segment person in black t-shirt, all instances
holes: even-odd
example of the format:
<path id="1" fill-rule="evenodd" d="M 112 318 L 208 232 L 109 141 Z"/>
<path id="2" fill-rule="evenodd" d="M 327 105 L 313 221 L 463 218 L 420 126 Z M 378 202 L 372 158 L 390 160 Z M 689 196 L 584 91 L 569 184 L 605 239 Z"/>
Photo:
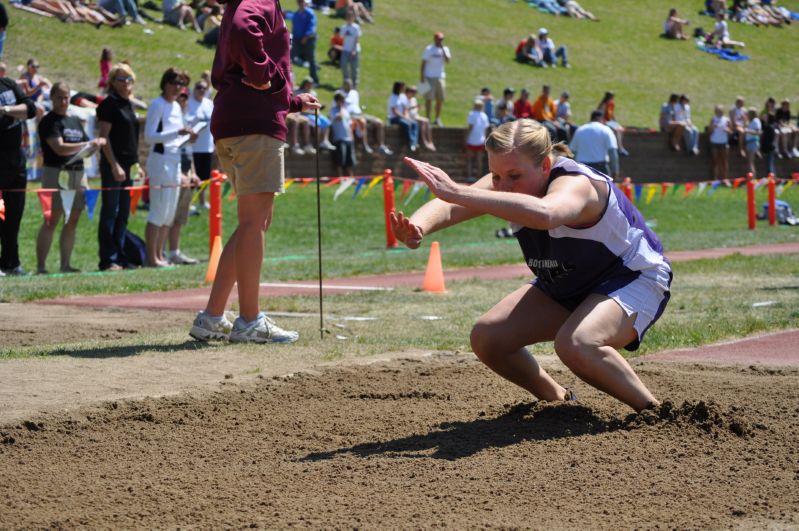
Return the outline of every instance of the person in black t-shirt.
<path id="1" fill-rule="evenodd" d="M 96 110 L 99 128 L 99 135 L 108 141 L 101 151 L 100 171 L 102 182 L 102 204 L 98 229 L 99 251 L 99 269 L 116 271 L 131 266 L 123 253 L 130 208 L 130 196 L 125 187 L 131 186 L 132 182 L 130 177 L 131 167 L 138 163 L 139 137 L 139 123 L 131 99 L 136 77 L 130 66 L 124 63 L 113 65 L 109 73 L 109 94 Z"/>
<path id="2" fill-rule="evenodd" d="M 87 186 L 84 170 L 83 159 L 71 162 L 72 157 L 88 146 L 101 147 L 106 143 L 104 138 L 89 140 L 78 117 L 66 115 L 69 105 L 69 87 L 64 83 L 55 83 L 50 91 L 54 109 L 42 119 L 38 127 L 38 133 L 42 142 L 42 150 L 44 165 L 42 179 L 42 188 L 56 190 L 52 196 L 52 212 L 50 220 L 44 220 L 37 237 L 36 249 L 37 261 L 37 273 L 47 274 L 46 262 L 55 229 L 65 210 L 60 191 L 73 192 L 71 211 L 65 219 L 60 238 L 60 272 L 79 272 L 70 263 L 77 225 L 85 203 L 83 191 Z"/>
<path id="3" fill-rule="evenodd" d="M 37 112 L 33 100 L 26 96 L 15 80 L 3 76 L 0 80 L 0 193 L 5 204 L 5 219 L 0 219 L 0 277 L 6 274 L 19 275 L 25 273 L 20 264 L 18 249 L 18 236 L 25 203 L 26 173 L 25 157 L 22 148 L 22 120 L 33 118 Z"/>

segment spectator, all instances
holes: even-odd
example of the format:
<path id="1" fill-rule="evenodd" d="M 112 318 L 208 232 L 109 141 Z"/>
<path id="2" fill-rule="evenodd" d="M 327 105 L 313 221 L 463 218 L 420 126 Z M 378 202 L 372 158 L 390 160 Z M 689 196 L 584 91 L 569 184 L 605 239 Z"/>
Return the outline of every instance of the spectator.
<path id="1" fill-rule="evenodd" d="M 777 139 L 778 135 L 777 131 L 778 127 L 776 115 L 776 100 L 772 97 L 768 97 L 764 105 L 764 108 L 760 116 L 763 129 L 763 133 L 761 139 L 761 153 L 765 156 L 767 163 L 767 173 L 776 173 L 776 165 Z"/>
<path id="2" fill-rule="evenodd" d="M 206 181 L 210 179 L 214 149 L 214 140 L 209 128 L 214 106 L 212 100 L 206 97 L 208 86 L 206 82 L 201 79 L 194 86 L 192 95 L 187 101 L 184 119 L 187 125 L 197 131 L 200 127 L 196 141 L 191 147 L 194 168 L 200 181 Z M 199 194 L 199 205 L 205 209 L 210 207 L 205 198 L 204 188 Z"/>
<path id="3" fill-rule="evenodd" d="M 335 149 L 329 140 L 329 136 L 330 122 L 329 118 L 321 113 L 317 116 L 313 113 L 308 111 L 302 113 L 307 119 L 310 127 L 314 128 L 314 133 L 319 143 L 319 148 L 327 151 L 331 151 Z M 314 99 L 318 98 L 313 88 L 313 79 L 309 77 L 305 77 L 301 83 L 299 88 L 293 92 L 295 96 L 299 96 L 303 94 L 310 94 Z M 316 126 L 318 119 L 318 129 Z"/>
<path id="4" fill-rule="evenodd" d="M 19 82 L 26 96 L 31 98 L 36 103 L 41 103 L 49 94 L 52 83 L 46 78 L 39 74 L 40 64 L 35 58 L 29 58 L 26 64 L 26 71 L 21 74 Z"/>
<path id="5" fill-rule="evenodd" d="M 337 26 L 333 29 L 333 34 L 330 39 L 330 47 L 328 50 L 327 55 L 331 63 L 336 66 L 339 65 L 344 42 L 344 38 L 341 34 L 341 28 Z"/>
<path id="6" fill-rule="evenodd" d="M 435 118 L 432 123 L 437 126 L 443 126 L 440 116 L 443 103 L 445 99 L 445 65 L 451 61 L 451 53 L 449 48 L 443 44 L 444 36 L 443 32 L 435 32 L 434 37 L 434 43 L 427 46 L 422 55 L 420 80 L 429 84 L 430 88 L 425 95 L 425 113 L 428 119 L 431 119 L 431 104 L 435 99 Z"/>
<path id="7" fill-rule="evenodd" d="M 415 86 L 412 85 L 405 88 L 405 94 L 408 100 L 408 110 L 409 118 L 417 122 L 419 129 L 419 136 L 422 144 L 428 151 L 437 151 L 433 141 L 432 130 L 429 119 L 419 115 L 419 105 L 416 98 L 417 90 Z"/>
<path id="8" fill-rule="evenodd" d="M 46 262 L 55 229 L 63 215 L 64 223 L 59 240 L 60 256 L 60 272 L 65 273 L 79 272 L 70 262 L 75 240 L 76 229 L 83 209 L 85 205 L 83 193 L 88 185 L 83 166 L 83 158 L 68 164 L 73 156 L 89 145 L 100 147 L 106 143 L 103 137 L 90 141 L 77 117 L 67 116 L 70 90 L 66 83 L 55 83 L 50 91 L 53 108 L 38 124 L 38 133 L 41 140 L 43 160 L 42 188 L 69 191 L 73 192 L 72 203 L 69 209 L 64 207 L 60 191 L 52 193 L 51 217 L 44 221 L 38 233 L 36 242 L 37 274 L 47 274 Z M 65 182 L 59 179 L 60 172 L 66 172 Z"/>
<path id="9" fill-rule="evenodd" d="M 352 130 L 352 122 L 351 117 L 345 105 L 345 97 L 342 91 L 337 91 L 334 96 L 334 102 L 330 113 L 332 141 L 335 147 L 334 155 L 339 177 L 343 176 L 345 173 L 350 177 L 354 177 L 354 167 L 356 164 L 354 149 L 354 140 Z"/>
<path id="10" fill-rule="evenodd" d="M 168 238 L 169 252 L 167 256 L 168 262 L 173 265 L 193 265 L 198 263 L 197 259 L 188 256 L 180 250 L 180 245 L 182 228 L 187 224 L 189 215 L 192 210 L 196 212 L 191 203 L 194 194 L 193 189 L 199 186 L 200 181 L 194 168 L 192 153 L 192 147 L 188 145 L 188 141 L 181 140 L 183 143 L 180 148 L 180 174 L 178 199 L 174 219 L 168 230 Z M 183 87 L 176 99 L 184 115 L 184 123 L 189 126 L 191 125 L 186 114 L 188 106 L 189 96 L 187 89 Z"/>
<path id="11" fill-rule="evenodd" d="M 485 150 L 484 146 L 490 123 L 485 112 L 483 112 L 484 106 L 482 99 L 474 99 L 473 108 L 467 117 L 466 138 L 466 181 L 471 182 L 476 181 L 473 169 L 476 169 L 479 178 L 481 176 L 483 165 L 483 155 Z"/>
<path id="12" fill-rule="evenodd" d="M 529 99 L 529 92 L 526 88 L 523 88 L 520 94 L 520 98 L 514 103 L 513 112 L 515 119 L 528 118 L 532 118 L 533 112 L 532 105 Z"/>
<path id="13" fill-rule="evenodd" d="M 788 158 L 799 157 L 799 136 L 797 128 L 791 122 L 792 118 L 790 107 L 790 100 L 786 98 L 782 100 L 780 107 L 775 113 L 780 135 L 779 137 L 780 143 L 778 153 L 778 158 Z"/>
<path id="14" fill-rule="evenodd" d="M 311 155 L 316 154 L 316 150 L 311 142 L 310 131 L 310 121 L 307 116 L 301 113 L 291 113 L 286 116 L 287 134 L 290 139 L 291 150 L 292 154 L 301 156 L 306 154 Z M 303 141 L 303 146 L 300 145 L 299 138 L 302 133 Z"/>
<path id="15" fill-rule="evenodd" d="M 719 47 L 745 47 L 744 42 L 731 40 L 725 13 L 723 12 L 716 13 L 716 23 L 712 32 L 708 40 L 709 44 Z"/>
<path id="16" fill-rule="evenodd" d="M 317 36 L 317 21 L 315 13 L 307 4 L 306 0 L 297 0 L 297 9 L 292 19 L 292 60 L 297 64 L 309 68 L 309 73 L 315 85 L 319 85 L 319 80 L 315 55 L 315 51 Z"/>
<path id="17" fill-rule="evenodd" d="M 0 62 L 0 78 L 8 77 L 6 76 L 7 72 L 7 66 L 4 62 Z"/>
<path id="18" fill-rule="evenodd" d="M 683 130 L 683 136 L 686 148 L 692 155 L 699 155 L 699 129 L 692 123 L 691 114 L 690 101 L 687 95 L 683 94 L 679 98 L 677 105 L 675 107 L 675 120 L 682 124 Z"/>
<path id="19" fill-rule="evenodd" d="M 27 185 L 26 170 L 26 161 L 22 147 L 23 137 L 23 121 L 32 118 L 36 115 L 36 107 L 33 101 L 13 79 L 2 77 L 0 81 L 0 193 L 5 204 L 5 219 L 0 218 L 0 276 L 9 275 L 23 275 L 27 274 L 20 264 L 18 245 L 18 237 L 25 205 L 25 189 Z"/>
<path id="20" fill-rule="evenodd" d="M 685 40 L 689 38 L 684 34 L 684 27 L 690 24 L 689 20 L 680 18 L 676 8 L 671 8 L 667 18 L 664 23 L 664 36 L 668 38 L 674 39 Z"/>
<path id="21" fill-rule="evenodd" d="M 139 13 L 135 0 L 99 0 L 99 5 L 104 9 L 115 14 L 124 21 L 128 17 L 137 24 L 146 25 L 146 23 Z"/>
<path id="22" fill-rule="evenodd" d="M 566 131 L 556 119 L 557 107 L 554 101 L 551 97 L 551 87 L 543 84 L 541 93 L 532 105 L 532 118 L 542 124 L 547 130 L 553 143 L 560 141 L 565 141 L 567 137 Z"/>
<path id="23" fill-rule="evenodd" d="M 487 115 L 492 126 L 499 125 L 499 121 L 495 117 L 494 99 L 489 87 L 482 87 L 479 98 L 483 100 L 484 106 L 484 111 L 486 115 Z"/>
<path id="24" fill-rule="evenodd" d="M 204 19 L 202 23 L 203 33 L 202 44 L 208 47 L 216 47 L 219 37 L 219 30 L 222 20 L 222 10 L 221 6 L 217 4 L 212 6 L 208 14 Z"/>
<path id="25" fill-rule="evenodd" d="M 174 68 L 169 68 L 163 73 L 160 84 L 161 95 L 150 103 L 145 123 L 144 139 L 151 146 L 146 166 L 150 187 L 150 204 L 145 235 L 147 256 L 146 265 L 150 267 L 161 267 L 169 265 L 163 253 L 170 227 L 174 221 L 179 199 L 179 189 L 181 184 L 180 165 L 181 158 L 180 148 L 186 135 L 189 135 L 190 141 L 195 141 L 198 135 L 184 125 L 182 109 L 176 100 L 181 91 L 190 81 L 185 73 Z"/>
<path id="26" fill-rule="evenodd" d="M 534 35 L 530 34 L 527 38 L 520 41 L 516 49 L 516 60 L 522 63 L 528 63 L 538 67 L 543 66 L 542 54 Z"/>
<path id="27" fill-rule="evenodd" d="M 557 16 L 564 15 L 568 15 L 568 10 L 563 7 L 558 1 L 554 0 L 528 0 L 528 2 L 536 7 L 540 10 L 546 13 L 552 14 Z"/>
<path id="28" fill-rule="evenodd" d="M 353 12 L 356 21 L 359 22 L 362 20 L 369 23 L 373 23 L 373 18 L 370 12 L 364 4 L 360 2 L 355 2 L 352 0 L 336 0 L 335 4 L 336 16 L 341 18 L 345 18 L 348 12 Z"/>
<path id="29" fill-rule="evenodd" d="M 131 266 L 124 253 L 124 244 L 130 209 L 130 195 L 126 187 L 132 186 L 131 167 L 138 165 L 139 141 L 139 122 L 131 101 L 136 76 L 130 66 L 124 62 L 113 66 L 109 73 L 108 95 L 97 108 L 96 112 L 100 137 L 107 140 L 101 151 L 100 166 L 102 203 L 98 228 L 99 252 L 99 270 L 117 271 Z"/>
<path id="30" fill-rule="evenodd" d="M 616 121 L 615 112 L 615 93 L 608 91 L 604 95 L 597 108 L 603 112 L 603 119 L 605 124 L 613 130 L 616 137 L 620 156 L 628 156 L 629 152 L 623 147 L 623 139 L 624 127 Z"/>
<path id="31" fill-rule="evenodd" d="M 569 147 L 575 156 L 575 160 L 593 168 L 604 174 L 617 178 L 619 174 L 618 159 L 618 148 L 615 136 L 610 128 L 603 124 L 603 112 L 595 109 L 591 114 L 591 121 L 587 124 L 580 126 L 575 132 Z"/>
<path id="32" fill-rule="evenodd" d="M 724 115 L 723 106 L 717 105 L 714 110 L 714 115 L 708 127 L 711 150 L 711 157 L 712 163 L 711 167 L 712 179 L 721 180 L 728 180 L 728 163 L 729 137 L 732 133 L 732 128 L 730 118 Z"/>
<path id="33" fill-rule="evenodd" d="M 186 30 L 186 24 L 190 24 L 197 33 L 201 33 L 202 31 L 197 21 L 191 6 L 183 2 L 183 0 L 162 0 L 162 10 L 164 23 L 174 26 L 182 30 Z"/>
<path id="34" fill-rule="evenodd" d="M 415 152 L 418 148 L 418 124 L 415 120 L 411 120 L 409 116 L 409 103 L 404 93 L 405 83 L 401 81 L 397 81 L 393 83 L 392 94 L 388 97 L 387 112 L 387 116 L 390 124 L 394 125 L 398 125 L 403 129 L 410 151 Z"/>
<path id="35" fill-rule="evenodd" d="M 680 144 L 684 132 L 684 125 L 676 118 L 676 108 L 679 102 L 679 94 L 671 94 L 668 101 L 661 106 L 660 115 L 660 131 L 667 133 L 670 147 L 677 152 L 681 150 Z"/>
<path id="36" fill-rule="evenodd" d="M 345 104 L 355 126 L 355 130 L 356 136 L 360 136 L 362 140 L 364 152 L 368 154 L 373 153 L 373 149 L 370 147 L 368 139 L 368 130 L 370 125 L 375 129 L 378 139 L 379 145 L 378 149 L 379 153 L 387 156 L 394 153 L 385 145 L 385 127 L 383 121 L 375 116 L 367 114 L 364 114 L 361 106 L 358 91 L 352 88 L 352 81 L 345 78 L 341 89 L 345 96 Z"/>
<path id="37" fill-rule="evenodd" d="M 557 0 L 559 5 L 565 8 L 570 16 L 577 19 L 588 19 L 594 21 L 600 20 L 590 12 L 586 10 L 575 0 Z"/>
<path id="38" fill-rule="evenodd" d="M 545 66 L 557 67 L 557 58 L 561 59 L 562 66 L 566 68 L 572 68 L 568 60 L 567 47 L 562 45 L 556 48 L 553 40 L 550 38 L 548 30 L 545 28 L 540 28 L 539 31 L 538 41 L 542 56 L 543 61 L 542 66 L 547 67 Z"/>
<path id="39" fill-rule="evenodd" d="M 0 60 L 2 60 L 4 52 L 4 45 L 6 37 L 6 33 L 9 20 L 6 8 L 5 8 L 4 4 L 0 3 Z M 4 73 L 2 77 L 6 77 Z"/>
<path id="40" fill-rule="evenodd" d="M 735 101 L 734 105 L 730 108 L 729 115 L 732 131 L 732 141 L 737 144 L 739 152 L 742 157 L 746 156 L 744 143 L 745 139 L 745 134 L 747 119 L 747 112 L 744 106 L 744 99 L 742 96 L 738 96 Z"/>
<path id="41" fill-rule="evenodd" d="M 515 92 L 513 88 L 508 87 L 503 90 L 503 97 L 499 104 L 497 104 L 495 118 L 500 124 L 515 120 L 514 109 L 514 96 Z"/>
<path id="42" fill-rule="evenodd" d="M 567 133 L 568 140 L 570 141 L 577 127 L 573 122 L 573 117 L 569 100 L 571 95 L 568 91 L 564 91 L 560 96 L 557 105 L 556 119 L 560 125 Z"/>
<path id="43" fill-rule="evenodd" d="M 361 50 L 360 38 L 362 34 L 359 24 L 355 20 L 355 16 L 353 11 L 349 10 L 345 16 L 346 23 L 342 29 L 343 41 L 341 56 L 341 63 L 342 79 L 350 79 L 354 88 L 358 88 L 360 56 Z"/>
<path id="44" fill-rule="evenodd" d="M 762 135 L 762 125 L 756 109 L 752 107 L 747 110 L 747 124 L 745 132 L 745 147 L 747 155 L 747 159 L 749 170 L 754 178 L 757 176 L 755 165 L 755 158 L 762 156 L 760 152 L 760 138 Z"/>
<path id="45" fill-rule="evenodd" d="M 278 0 L 242 0 L 223 21 L 219 45 L 216 52 L 212 77 L 218 91 L 211 125 L 221 166 L 231 180 L 237 195 L 238 225 L 223 251 L 206 308 L 196 316 L 189 334 L 197 340 L 228 339 L 236 342 L 269 343 L 289 343 L 298 340 L 298 332 L 282 330 L 274 321 L 259 311 L 259 288 L 264 246 L 264 235 L 271 222 L 276 194 L 284 191 L 284 145 L 286 138 L 285 114 L 289 112 L 311 111 L 320 107 L 317 99 L 308 93 L 290 97 L 291 62 L 289 38 Z M 239 316 L 232 325 L 224 316 L 225 306 L 235 284 L 239 295 Z M 256 47 L 269 58 L 269 63 L 243 53 L 248 47 Z"/>
<path id="46" fill-rule="evenodd" d="M 112 50 L 106 47 L 102 50 L 101 54 L 100 63 L 100 78 L 98 82 L 98 88 L 107 89 L 108 85 L 108 76 L 111 68 L 112 62 Z"/>

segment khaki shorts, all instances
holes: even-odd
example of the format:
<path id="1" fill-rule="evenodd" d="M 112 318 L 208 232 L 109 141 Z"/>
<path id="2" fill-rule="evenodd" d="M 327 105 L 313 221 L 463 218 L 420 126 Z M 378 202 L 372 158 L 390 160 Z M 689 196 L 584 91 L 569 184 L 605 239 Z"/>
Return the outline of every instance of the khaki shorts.
<path id="1" fill-rule="evenodd" d="M 178 203 L 175 214 L 173 225 L 178 225 L 182 226 L 187 224 L 191 202 L 195 190 L 191 188 L 180 188 Z"/>
<path id="2" fill-rule="evenodd" d="M 426 78 L 426 81 L 430 84 L 431 88 L 425 95 L 425 100 L 438 100 L 443 101 L 445 98 L 445 92 L 446 84 L 444 78 Z"/>
<path id="3" fill-rule="evenodd" d="M 42 188 L 51 189 L 74 190 L 76 191 L 72 206 L 72 210 L 82 210 L 85 205 L 85 201 L 83 192 L 88 186 L 88 182 L 83 170 L 74 171 L 70 170 L 62 170 L 58 168 L 44 166 L 42 176 Z M 59 193 L 52 193 L 52 209 L 63 210 L 62 200 Z M 62 172 L 67 175 L 59 181 L 59 176 Z"/>
<path id="4" fill-rule="evenodd" d="M 254 134 L 216 140 L 216 148 L 221 168 L 231 181 L 237 195 L 242 195 L 267 192 L 272 193 L 282 193 L 284 189 L 284 157 L 285 143 L 270 136 L 262 134 Z"/>

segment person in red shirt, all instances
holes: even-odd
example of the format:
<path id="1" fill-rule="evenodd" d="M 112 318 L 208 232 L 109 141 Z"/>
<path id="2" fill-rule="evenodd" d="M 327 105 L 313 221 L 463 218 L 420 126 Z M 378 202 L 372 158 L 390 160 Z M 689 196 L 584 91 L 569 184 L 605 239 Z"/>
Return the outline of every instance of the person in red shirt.
<path id="1" fill-rule="evenodd" d="M 514 115 L 516 119 L 525 118 L 532 118 L 533 112 L 532 106 L 529 100 L 529 91 L 523 87 L 520 94 L 520 98 L 514 103 Z"/>

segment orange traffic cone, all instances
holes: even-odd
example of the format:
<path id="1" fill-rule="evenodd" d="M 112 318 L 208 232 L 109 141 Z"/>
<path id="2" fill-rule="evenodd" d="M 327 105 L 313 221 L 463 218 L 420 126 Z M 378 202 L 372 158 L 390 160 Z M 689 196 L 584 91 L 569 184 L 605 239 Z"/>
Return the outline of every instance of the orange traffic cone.
<path id="1" fill-rule="evenodd" d="M 214 239 L 210 255 L 205 281 L 206 284 L 210 284 L 214 282 L 218 266 L 222 251 L 221 237 L 217 235 Z"/>
<path id="2" fill-rule="evenodd" d="M 442 293 L 446 292 L 441 258 L 439 242 L 434 240 L 431 245 L 429 257 L 422 288 L 425 292 Z"/>

